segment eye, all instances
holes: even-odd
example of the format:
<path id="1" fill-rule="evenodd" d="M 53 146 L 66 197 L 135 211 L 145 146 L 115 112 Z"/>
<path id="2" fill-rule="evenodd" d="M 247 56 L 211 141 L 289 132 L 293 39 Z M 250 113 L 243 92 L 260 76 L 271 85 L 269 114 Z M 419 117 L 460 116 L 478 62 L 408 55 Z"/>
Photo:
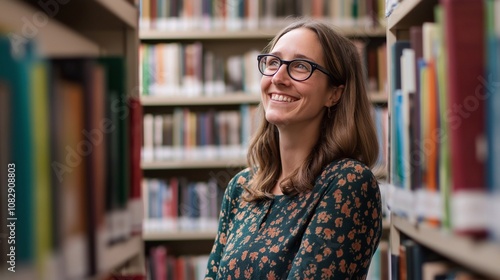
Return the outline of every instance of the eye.
<path id="1" fill-rule="evenodd" d="M 311 66 L 308 62 L 299 60 L 295 61 L 294 61 L 291 66 L 294 71 L 305 72 L 310 72 L 311 68 Z"/>
<path id="2" fill-rule="evenodd" d="M 280 66 L 280 60 L 278 58 L 272 57 L 267 57 L 266 60 L 266 66 L 269 67 L 276 68 Z"/>

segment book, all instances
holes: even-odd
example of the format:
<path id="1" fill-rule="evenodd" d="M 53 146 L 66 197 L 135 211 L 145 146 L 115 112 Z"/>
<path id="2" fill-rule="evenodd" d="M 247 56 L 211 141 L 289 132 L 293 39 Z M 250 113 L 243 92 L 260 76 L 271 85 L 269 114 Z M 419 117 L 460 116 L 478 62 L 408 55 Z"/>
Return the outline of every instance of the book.
<path id="1" fill-rule="evenodd" d="M 396 95 L 397 90 L 401 90 L 401 67 L 400 60 L 402 53 L 403 49 L 411 47 L 409 41 L 396 41 L 391 47 L 391 66 L 393 70 L 392 72 L 390 92 L 391 104 L 393 104 L 390 109 L 390 112 L 396 112 L 397 109 L 394 105 L 397 98 Z M 400 166 L 396 162 L 396 157 L 398 154 L 391 151 L 389 154 L 390 161 L 389 162 L 389 176 L 390 182 L 397 186 L 401 186 L 401 179 L 399 175 L 400 170 Z M 394 151 L 396 151 L 400 148 L 397 146 L 396 137 L 396 127 L 397 119 L 390 114 L 389 117 L 390 129 L 390 133 L 389 144 L 393 147 Z"/>
<path id="2" fill-rule="evenodd" d="M 6 187 L 0 188 L 0 197 L 1 201 L 7 202 L 7 207 L 3 207 L 0 210 L 0 219 L 7 222 L 8 212 L 8 188 L 13 186 L 12 183 L 9 187 L 9 174 L 16 169 L 11 169 L 9 173 L 10 153 L 10 137 L 2 137 L 0 140 L 0 166 L 6 167 L 1 169 L 0 170 L 0 180 L 7 183 Z M 11 105 L 10 101 L 11 97 L 11 93 L 6 82 L 0 80 L 0 135 L 8 135 L 11 131 L 10 125 L 11 121 L 11 113 L 10 111 Z M 10 254 L 10 246 L 8 243 L 8 239 L 9 233 L 3 228 L 0 234 L 0 250 L 7 253 L 1 255 L 0 258 L 1 263 L 0 267 L 3 271 L 7 271 L 7 261 L 9 261 L 7 254 Z"/>
<path id="3" fill-rule="evenodd" d="M 410 126 L 411 124 L 410 133 L 410 147 L 411 155 L 413 155 L 411 163 L 411 189 L 415 191 L 421 186 L 421 170 L 420 163 L 421 159 L 419 155 L 421 147 L 419 139 L 421 138 L 420 125 L 420 74 L 415 74 L 415 92 L 412 97 L 410 103 L 411 108 L 410 113 Z M 415 69 L 415 73 L 419 73 L 418 60 L 423 58 L 422 33 L 422 26 L 412 26 L 410 29 L 410 47 L 415 51 L 415 60 L 414 65 Z"/>
<path id="4" fill-rule="evenodd" d="M 425 22 L 422 27 L 423 60 L 425 61 L 425 68 L 422 72 L 420 88 L 422 93 L 420 95 L 421 103 L 426 105 L 421 107 L 421 128 L 420 135 L 423 159 L 422 180 L 424 199 L 420 202 L 425 205 L 424 221 L 431 226 L 438 226 L 440 221 L 442 208 L 435 205 L 434 201 L 439 201 L 438 160 L 440 139 L 435 138 L 439 131 L 439 98 L 437 90 L 438 86 L 436 78 L 436 51 L 435 49 L 438 29 L 435 23 Z"/>
<path id="5" fill-rule="evenodd" d="M 388 155 L 389 159 L 388 165 L 389 175 L 389 182 L 396 187 L 395 190 L 400 194 L 396 196 L 406 197 L 405 202 L 401 199 L 392 199 L 389 203 L 390 210 L 401 215 L 409 215 L 411 210 L 411 203 L 406 201 L 411 196 L 405 195 L 408 193 L 404 187 L 403 142 L 404 125 L 402 116 L 404 112 L 403 103 L 402 89 L 401 85 L 402 81 L 401 72 L 401 58 L 403 50 L 410 47 L 409 41 L 396 41 L 391 47 L 390 52 L 392 73 L 389 96 L 390 100 L 389 117 L 389 142 L 388 144 L 391 148 Z"/>
<path id="6" fill-rule="evenodd" d="M 34 42 L 30 41 L 16 49 L 21 55 L 13 56 L 14 51 L 8 37 L 0 36 L 0 60 L 3 64 L 0 68 L 0 79 L 9 92 L 10 102 L 10 121 L 9 125 L 11 129 L 8 135 L 10 145 L 8 163 L 13 164 L 15 171 L 15 195 L 17 207 L 13 207 L 12 214 L 8 213 L 9 217 L 23 222 L 15 223 L 16 241 L 15 246 L 16 264 L 20 267 L 33 265 L 35 260 L 34 193 L 35 182 L 33 177 L 34 173 L 32 116 L 31 111 L 30 73 L 36 56 Z"/>
<path id="7" fill-rule="evenodd" d="M 83 82 L 83 61 L 59 59 L 51 61 L 51 70 L 56 78 L 52 94 L 53 103 L 51 107 L 59 119 L 54 123 L 55 137 L 54 141 L 55 157 L 51 167 L 58 169 L 55 191 L 59 193 L 56 201 L 60 234 L 62 259 L 64 275 L 69 278 L 84 277 L 90 275 L 90 256 L 88 248 L 90 249 L 88 215 L 87 170 L 87 154 L 91 148 L 87 145 L 82 132 L 85 128 L 85 117 L 84 108 L 85 90 Z"/>
<path id="8" fill-rule="evenodd" d="M 33 177 L 36 183 L 36 187 L 34 188 L 35 228 L 36 233 L 35 238 L 35 253 L 37 274 L 46 278 L 51 278 L 50 273 L 49 261 L 53 252 L 52 242 L 51 238 L 53 221 L 51 212 L 53 203 L 51 199 L 51 175 L 50 164 L 51 160 L 50 155 L 50 136 L 49 102 L 48 67 L 45 60 L 41 59 L 33 63 L 30 78 L 30 94 L 33 129 L 33 154 L 34 172 Z"/>
<path id="9" fill-rule="evenodd" d="M 82 132 L 85 137 L 85 141 L 91 145 L 93 151 L 88 155 L 87 166 L 88 184 L 87 186 L 89 201 L 88 205 L 89 213 L 88 217 L 89 225 L 90 252 L 91 258 L 91 273 L 95 274 L 98 269 L 97 267 L 102 263 L 103 249 L 106 248 L 107 237 L 106 222 L 106 184 L 107 180 L 106 163 L 107 140 L 105 86 L 106 73 L 104 68 L 96 63 L 94 59 L 82 59 L 84 73 L 82 73 L 85 85 L 85 111 L 93 113 L 86 115 L 85 124 L 85 128 Z"/>
<path id="10" fill-rule="evenodd" d="M 483 2 L 459 0 L 441 0 L 444 11 L 444 27 L 447 50 L 446 57 L 447 89 L 449 93 L 448 105 L 451 110 L 448 117 L 450 125 L 452 200 L 452 228 L 456 233 L 481 238 L 486 236 L 487 221 L 485 209 L 487 194 L 486 190 L 485 171 L 485 93 L 484 87 L 479 89 L 477 78 L 485 75 L 485 65 L 484 6 Z"/>
<path id="11" fill-rule="evenodd" d="M 131 214 L 131 226 L 132 234 L 138 234 L 142 232 L 142 218 L 143 216 L 142 209 L 141 188 L 143 173 L 140 165 L 141 159 L 142 135 L 143 131 L 143 108 L 138 97 L 130 97 L 128 100 L 130 116 L 129 128 L 130 150 L 130 182 L 129 207 Z"/>
<path id="12" fill-rule="evenodd" d="M 500 172 L 498 172 L 496 167 L 500 165 L 500 129 L 497 124 L 500 119 L 500 114 L 498 108 L 500 108 L 500 89 L 499 85 L 500 69 L 500 21 L 497 17 L 500 10 L 500 4 L 498 1 L 488 0 L 485 6 L 486 16 L 487 54 L 487 78 L 481 80 L 482 85 L 486 84 L 486 91 L 488 102 L 486 102 L 487 121 L 486 125 L 488 146 L 487 159 L 487 182 L 488 190 L 491 194 L 489 217 L 489 225 L 490 236 L 496 241 L 500 240 L 500 223 L 496 215 L 500 210 Z"/>
<path id="13" fill-rule="evenodd" d="M 438 86 L 439 120 L 439 129 L 440 133 L 439 138 L 439 161 L 438 166 L 439 170 L 438 174 L 439 178 L 439 191 L 441 195 L 441 227 L 447 230 L 451 230 L 451 215 L 450 211 L 451 195 L 451 179 L 450 138 L 446 137 L 450 132 L 449 124 L 447 116 L 448 108 L 448 99 L 446 63 L 446 43 L 444 31 L 444 14 L 442 5 L 436 5 L 434 11 L 438 33 L 435 41 L 437 82 Z"/>
<path id="14" fill-rule="evenodd" d="M 97 61 L 105 70 L 107 74 L 105 83 L 106 103 L 106 118 L 110 121 L 109 124 L 107 143 L 107 163 L 106 165 L 108 169 L 106 197 L 106 207 L 109 217 L 107 217 L 110 244 L 118 242 L 127 239 L 131 233 L 130 224 L 128 217 L 128 201 L 130 190 L 130 163 L 129 154 L 130 150 L 128 136 L 130 111 L 127 102 L 127 93 L 125 90 L 125 76 L 126 70 L 123 57 L 115 56 L 101 57 Z"/>

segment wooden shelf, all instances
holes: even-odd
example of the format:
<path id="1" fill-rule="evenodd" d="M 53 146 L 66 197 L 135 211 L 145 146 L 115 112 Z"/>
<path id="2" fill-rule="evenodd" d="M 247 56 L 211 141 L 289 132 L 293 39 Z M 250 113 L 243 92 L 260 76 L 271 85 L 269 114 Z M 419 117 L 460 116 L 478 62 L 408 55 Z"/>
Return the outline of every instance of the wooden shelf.
<path id="1" fill-rule="evenodd" d="M 102 258 L 100 258 L 99 273 L 103 275 L 110 272 L 114 269 L 123 265 L 128 261 L 132 259 L 140 254 L 138 248 L 142 248 L 143 244 L 142 243 L 143 241 L 141 236 L 133 236 L 128 240 L 114 245 L 109 248 L 104 248 Z"/>
<path id="2" fill-rule="evenodd" d="M 436 0 L 404 0 L 397 5 L 394 9 L 391 14 L 388 18 L 388 23 L 387 27 L 389 30 L 398 29 L 408 28 L 410 26 L 427 21 L 433 21 L 433 8 L 439 2 Z"/>
<path id="3" fill-rule="evenodd" d="M 167 231 L 163 232 L 151 232 L 143 234 L 143 240 L 148 241 L 175 241 L 184 240 L 182 241 L 189 240 L 214 240 L 217 233 L 216 231 Z"/>
<path id="4" fill-rule="evenodd" d="M 142 162 L 141 166 L 143 170 L 171 169 L 195 169 L 218 168 L 223 168 L 239 166 L 246 166 L 246 159 L 242 157 L 243 158 L 225 159 L 205 160 L 201 159 L 197 160 L 174 160 L 159 162 Z"/>
<path id="5" fill-rule="evenodd" d="M 195 30 L 179 31 L 157 30 L 141 30 L 138 37 L 142 40 L 169 40 L 173 41 L 184 40 L 236 40 L 234 39 L 243 40 L 269 40 L 280 31 L 280 28 L 273 29 L 241 30 Z M 386 33 L 385 28 L 360 28 L 352 27 L 350 28 L 337 28 L 341 33 L 349 37 L 360 37 L 364 36 L 375 37 L 383 37 Z"/>
<path id="6" fill-rule="evenodd" d="M 430 248 L 434 251 L 472 270 L 489 277 L 496 279 L 500 279 L 500 244 L 486 241 L 475 241 L 469 238 L 458 236 L 429 227 L 414 225 L 403 218 L 393 215 L 391 218 L 395 228 L 406 235 L 425 246 Z"/>
<path id="7" fill-rule="evenodd" d="M 116 0 L 94 0 L 99 4 L 108 11 L 130 27 L 136 29 L 138 25 L 138 12 L 136 8 L 132 4 L 127 2 L 123 0 L 120 1 Z M 84 0 L 79 2 L 85 2 Z"/>
<path id="8" fill-rule="evenodd" d="M 247 94 L 240 92 L 242 93 L 227 94 L 219 96 L 208 97 L 204 96 L 198 97 L 188 97 L 176 96 L 172 97 L 164 96 L 141 96 L 141 102 L 143 106 L 192 106 L 227 105 L 250 104 L 258 104 L 260 101 L 260 95 L 256 94 Z M 372 103 L 386 103 L 388 100 L 387 96 L 381 93 L 369 93 L 368 96 Z"/>
<path id="9" fill-rule="evenodd" d="M 97 56 L 100 52 L 100 46 L 94 42 L 75 32 L 65 25 L 55 20 L 51 20 L 47 15 L 45 25 L 36 26 L 33 22 L 34 16 L 43 18 L 35 15 L 42 15 L 44 14 L 33 6 L 21 1 L 1 1 L 0 6 L 0 26 L 8 33 L 12 35 L 16 42 L 23 42 L 32 37 L 36 40 L 39 52 L 44 56 L 57 57 L 82 55 Z M 26 22 L 21 19 L 29 21 L 32 25 L 33 29 L 27 27 Z M 34 34 L 25 34 L 26 30 Z"/>
<path id="10" fill-rule="evenodd" d="M 219 96 L 208 97 L 204 96 L 200 97 L 189 97 L 177 96 L 173 97 L 163 96 L 141 96 L 141 102 L 143 106 L 180 106 L 203 105 L 224 105 L 253 104 L 258 104 L 260 101 L 260 95 L 256 94 L 247 94 L 240 92 L 241 93 L 227 94 Z"/>
<path id="11" fill-rule="evenodd" d="M 46 4 L 47 8 L 38 3 L 43 1 L 21 0 L 24 2 L 41 11 L 46 10 L 46 14 L 52 18 L 54 18 L 75 30 L 114 30 L 118 27 L 125 26 L 136 30 L 138 26 L 138 12 L 136 7 L 127 1 L 123 0 L 97 0 L 75 1 L 68 1 L 64 4 L 55 1 L 53 5 Z M 90 19 L 87 15 L 92 15 Z"/>

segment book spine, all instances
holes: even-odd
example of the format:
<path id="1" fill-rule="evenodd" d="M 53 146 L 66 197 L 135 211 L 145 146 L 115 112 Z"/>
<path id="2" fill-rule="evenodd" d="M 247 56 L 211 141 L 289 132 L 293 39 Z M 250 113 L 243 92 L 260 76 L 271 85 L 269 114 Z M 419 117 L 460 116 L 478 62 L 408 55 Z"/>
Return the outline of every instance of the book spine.
<path id="1" fill-rule="evenodd" d="M 485 64 L 484 7 L 482 1 L 448 0 L 442 0 L 445 16 L 444 24 L 447 49 L 446 63 L 449 104 L 450 137 L 451 143 L 452 189 L 452 227 L 456 233 L 469 235 L 477 237 L 484 237 L 486 233 L 487 222 L 485 218 L 486 193 L 485 168 L 485 87 L 479 87 L 478 77 L 484 77 Z"/>

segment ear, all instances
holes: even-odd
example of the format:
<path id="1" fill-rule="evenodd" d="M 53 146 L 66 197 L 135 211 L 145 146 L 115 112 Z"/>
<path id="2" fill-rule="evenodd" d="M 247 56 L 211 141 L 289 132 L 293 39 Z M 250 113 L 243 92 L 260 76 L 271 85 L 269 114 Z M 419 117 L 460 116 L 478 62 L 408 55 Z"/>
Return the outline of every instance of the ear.
<path id="1" fill-rule="evenodd" d="M 344 85 L 339 85 L 341 86 L 334 87 L 330 90 L 328 98 L 326 105 L 328 107 L 330 107 L 336 104 L 337 104 L 343 93 L 345 88 Z"/>

